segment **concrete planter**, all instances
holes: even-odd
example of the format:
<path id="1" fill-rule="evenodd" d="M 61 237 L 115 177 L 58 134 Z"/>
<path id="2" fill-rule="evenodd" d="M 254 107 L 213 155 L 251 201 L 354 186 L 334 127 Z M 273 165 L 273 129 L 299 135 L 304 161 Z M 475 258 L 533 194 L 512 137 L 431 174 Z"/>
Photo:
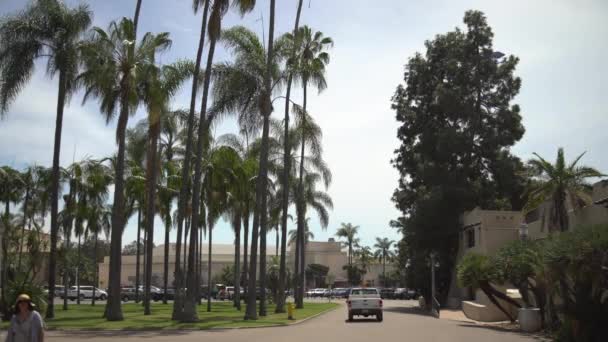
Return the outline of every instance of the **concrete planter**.
<path id="1" fill-rule="evenodd" d="M 536 308 L 520 308 L 518 311 L 518 319 L 520 326 L 521 330 L 525 332 L 536 332 L 542 329 L 542 325 L 541 320 L 540 309 Z"/>

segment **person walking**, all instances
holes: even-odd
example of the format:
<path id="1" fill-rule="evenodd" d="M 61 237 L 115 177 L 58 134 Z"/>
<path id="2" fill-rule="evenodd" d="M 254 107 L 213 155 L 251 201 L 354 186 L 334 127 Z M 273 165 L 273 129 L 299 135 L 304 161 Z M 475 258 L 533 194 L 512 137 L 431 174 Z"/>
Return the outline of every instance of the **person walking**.
<path id="1" fill-rule="evenodd" d="M 44 323 L 42 318 L 38 312 L 34 310 L 34 305 L 27 294 L 22 294 L 18 296 L 15 305 L 15 313 L 12 317 L 5 341 L 8 342 L 44 342 Z"/>

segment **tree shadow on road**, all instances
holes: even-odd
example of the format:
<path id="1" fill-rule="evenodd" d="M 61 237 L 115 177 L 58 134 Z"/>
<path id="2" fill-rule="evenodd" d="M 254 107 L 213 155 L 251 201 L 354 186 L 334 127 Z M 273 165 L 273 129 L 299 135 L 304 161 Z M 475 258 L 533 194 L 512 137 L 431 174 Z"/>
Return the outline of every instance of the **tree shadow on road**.
<path id="1" fill-rule="evenodd" d="M 429 312 L 418 307 L 408 306 L 395 306 L 393 307 L 385 307 L 383 311 L 388 312 L 415 315 L 433 317 Z"/>
<path id="2" fill-rule="evenodd" d="M 481 324 L 465 322 L 458 322 L 458 325 L 462 327 L 477 329 L 483 329 L 495 331 L 505 333 L 513 334 L 521 336 L 533 338 L 536 340 L 545 342 L 551 341 L 551 337 L 542 333 L 527 333 L 523 332 L 512 326 L 503 326 L 495 325 Z"/>

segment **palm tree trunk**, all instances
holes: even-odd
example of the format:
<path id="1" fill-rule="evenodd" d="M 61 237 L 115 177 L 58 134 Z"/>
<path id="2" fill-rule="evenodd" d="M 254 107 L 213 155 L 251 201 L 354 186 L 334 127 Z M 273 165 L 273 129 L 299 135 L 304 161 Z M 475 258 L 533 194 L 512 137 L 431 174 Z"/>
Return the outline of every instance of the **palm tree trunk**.
<path id="1" fill-rule="evenodd" d="M 56 121 L 54 142 L 53 159 L 51 181 L 51 218 L 50 241 L 49 272 L 48 287 L 49 285 L 48 304 L 46 318 L 51 319 L 55 317 L 54 312 L 54 303 L 56 276 L 57 250 L 57 244 L 59 228 L 58 217 L 58 201 L 60 172 L 59 168 L 60 160 L 62 125 L 66 92 L 66 79 L 64 70 L 60 70 L 59 77 L 59 85 L 56 116 Z"/>
<path id="2" fill-rule="evenodd" d="M 298 231 L 296 227 L 295 251 L 295 255 L 294 275 L 295 276 L 294 283 L 294 298 L 296 305 L 300 302 L 300 293 L 299 289 L 300 281 L 299 283 L 300 275 L 300 254 L 301 256 L 300 247 L 300 237 Z M 296 201 L 296 209 L 298 212 L 298 204 Z"/>
<path id="3" fill-rule="evenodd" d="M 168 278 L 169 255 L 170 233 L 170 225 L 167 219 L 166 222 L 165 230 L 164 251 L 164 258 L 163 281 L 163 304 L 167 304 L 167 300 Z M 170 204 L 168 207 L 170 212 Z"/>
<path id="4" fill-rule="evenodd" d="M 275 313 L 284 313 L 286 277 L 286 247 L 287 223 L 289 204 L 289 174 L 291 169 L 290 162 L 289 127 L 289 113 L 291 89 L 294 74 L 290 73 L 288 78 L 285 105 L 284 130 L 284 168 L 282 178 L 283 195 L 281 207 L 282 211 L 281 224 L 281 232 L 282 236 L 281 243 L 281 253 L 279 275 L 278 298 Z M 297 10 L 293 34 L 294 38 L 298 30 L 303 0 L 299 0 Z M 296 52 L 296 50 L 291 53 L 293 58 Z M 278 241 L 277 246 L 278 249 Z"/>
<path id="5" fill-rule="evenodd" d="M 118 149 L 116 162 L 114 198 L 112 212 L 112 225 L 110 255 L 109 280 L 109 289 L 108 300 L 106 306 L 105 318 L 109 321 L 119 321 L 123 320 L 123 315 L 121 305 L 120 291 L 122 259 L 121 251 L 122 247 L 122 236 L 124 228 L 124 180 L 125 158 L 125 136 L 129 114 L 128 87 L 129 81 L 128 72 L 122 80 L 121 111 L 119 117 L 117 131 L 117 137 Z"/>
<path id="6" fill-rule="evenodd" d="M 153 259 L 153 244 L 155 207 L 156 187 L 156 182 L 158 170 L 157 164 L 158 152 L 158 141 L 160 134 L 160 121 L 150 123 L 148 146 L 148 152 L 146 172 L 146 229 L 147 233 L 146 248 L 147 252 L 146 259 L 146 278 L 144 292 L 144 315 L 151 315 L 151 310 L 150 305 L 151 295 L 150 291 Z"/>
<path id="7" fill-rule="evenodd" d="M 65 262 L 64 265 L 64 276 L 63 280 L 64 286 L 63 311 L 68 310 L 68 291 L 70 286 L 69 285 L 69 271 L 68 273 L 69 268 L 67 255 L 68 255 L 70 243 L 70 236 L 68 233 L 68 235 L 64 237 L 66 238 L 65 244 L 65 248 L 64 252 L 66 256 Z"/>
<path id="8" fill-rule="evenodd" d="M 134 21 L 135 33 L 135 37 L 137 36 L 136 34 L 138 25 L 139 17 L 142 1 L 143 0 L 137 0 L 135 13 L 134 17 Z"/>
<path id="9" fill-rule="evenodd" d="M 234 219 L 235 243 L 235 255 L 234 278 L 234 305 L 239 311 L 241 310 L 240 295 L 240 274 L 241 270 L 240 263 L 240 248 L 241 240 L 240 242 L 241 226 L 241 219 L 239 213 L 236 213 Z"/>
<path id="10" fill-rule="evenodd" d="M 189 233 L 192 225 L 191 223 L 191 219 L 189 217 L 186 221 L 183 244 L 184 245 L 183 262 L 183 269 L 187 271 L 187 260 L 188 262 L 187 255 L 188 249 L 185 247 L 190 244 L 188 242 L 189 237 Z"/>
<path id="11" fill-rule="evenodd" d="M 191 237 L 194 236 L 194 239 L 191 238 L 191 243 L 196 243 L 196 229 L 192 228 L 199 222 L 199 215 L 201 191 L 202 167 L 202 160 L 204 144 L 207 136 L 210 123 L 207 117 L 207 106 L 211 76 L 211 72 L 216 43 L 216 39 L 211 39 L 210 43 L 203 87 L 203 94 L 198 131 L 198 139 L 196 149 L 195 167 L 194 176 L 192 202 Z M 195 295 L 196 277 L 193 277 L 194 268 L 193 270 L 189 264 L 187 298 L 184 304 L 184 317 L 182 321 L 194 321 L 198 320 L 195 305 Z M 190 252 L 189 263 L 194 262 L 194 249 L 190 246 Z M 211 231 L 212 227 L 209 227 L 209 248 L 211 248 Z M 210 301 L 208 304 L 208 311 L 210 311 Z M 207 257 L 211 260 L 211 254 Z"/>
<path id="12" fill-rule="evenodd" d="M 206 32 L 208 12 L 210 1 L 206 1 L 204 7 L 202 18 L 201 31 L 199 37 L 199 42 L 195 64 L 193 79 L 189 112 L 187 123 L 187 135 L 185 151 L 185 156 L 182 168 L 182 173 L 181 177 L 182 181 L 178 202 L 177 233 L 175 269 L 175 280 L 176 292 L 172 316 L 172 320 L 181 320 L 181 314 L 183 311 L 183 305 L 181 295 L 180 296 L 183 280 L 180 257 L 182 233 L 186 207 L 188 202 L 187 198 L 190 180 L 190 156 L 192 152 L 194 122 L 197 92 L 199 75 Z"/>
<path id="13" fill-rule="evenodd" d="M 6 288 L 7 266 L 4 262 L 1 266 L 0 278 L 0 295 L 1 293 L 0 302 L 0 307 L 2 311 L 2 316 L 4 320 L 9 320 L 12 315 L 10 307 L 6 301 Z M 8 252 L 8 246 L 7 237 L 9 233 L 9 228 L 10 206 L 8 198 L 5 205 L 5 211 L 3 219 L 6 221 L 5 230 L 3 234 L 1 250 L 2 256 L 2 261 L 7 260 Z"/>
<path id="14" fill-rule="evenodd" d="M 271 98 L 272 90 L 272 69 L 274 52 L 273 50 L 274 44 L 275 0 L 270 0 L 270 21 L 268 29 L 268 54 L 266 58 L 266 73 L 264 81 L 266 90 L 265 97 L 261 112 L 264 119 L 264 126 L 262 130 L 262 149 L 260 155 L 260 172 L 258 178 L 258 185 L 256 198 L 259 192 L 261 202 L 256 201 L 256 207 L 259 205 L 256 212 L 260 218 L 260 316 L 266 316 L 266 235 L 268 227 L 268 145 L 270 121 L 270 115 L 272 112 L 272 102 Z"/>
<path id="15" fill-rule="evenodd" d="M 81 234 L 78 235 L 77 254 L 76 277 L 77 295 L 77 305 L 80 305 L 80 271 L 81 251 Z"/>
<path id="16" fill-rule="evenodd" d="M 203 266 L 202 268 L 203 262 L 202 263 L 203 257 L 203 231 L 202 228 L 199 234 L 198 252 L 197 256 L 198 262 L 198 266 L 197 291 L 198 305 L 202 305 L 201 286 L 202 282 Z"/>
<path id="17" fill-rule="evenodd" d="M 297 209 L 297 231 L 300 249 L 299 281 L 298 292 L 299 290 L 298 299 L 296 303 L 296 308 L 303 308 L 303 300 L 305 285 L 305 246 L 306 246 L 304 234 L 305 234 L 305 213 L 303 177 L 304 171 L 305 143 L 305 138 L 303 133 L 301 144 L 300 166 L 298 186 Z M 306 79 L 303 82 L 303 110 L 304 114 L 302 124 L 304 128 L 306 124 L 307 88 Z"/>
<path id="18" fill-rule="evenodd" d="M 211 277 L 212 265 L 212 239 L 213 225 L 209 225 L 209 230 L 208 251 L 208 267 L 207 274 L 208 278 L 207 280 L 208 284 L 207 305 L 207 312 L 211 312 L 211 299 L 212 281 Z"/>
<path id="19" fill-rule="evenodd" d="M 97 285 L 98 287 L 99 277 L 99 273 L 97 256 L 98 250 L 98 234 L 99 233 L 95 232 L 94 237 L 94 253 L 95 257 L 94 261 L 95 273 L 95 280 L 93 288 L 93 293 L 91 306 L 95 306 L 96 290 Z"/>
<path id="20" fill-rule="evenodd" d="M 21 269 L 21 265 L 22 253 L 24 241 L 27 213 L 29 198 L 29 188 L 27 188 L 24 200 L 23 209 L 23 222 L 21 232 L 19 247 L 18 262 L 17 264 L 19 269 Z"/>
<path id="21" fill-rule="evenodd" d="M 246 295 L 247 288 L 248 270 L 248 253 L 249 231 L 249 201 L 245 205 L 245 211 L 243 219 L 244 230 L 243 235 L 244 239 L 243 266 L 243 270 L 242 281 L 245 286 L 244 290 Z"/>
<path id="22" fill-rule="evenodd" d="M 276 233 L 275 242 L 275 257 L 278 257 L 279 255 L 280 244 L 279 235 L 279 227 L 278 225 L 275 229 L 275 235 Z"/>
<path id="23" fill-rule="evenodd" d="M 135 292 L 135 303 L 139 303 L 140 296 L 139 298 L 140 276 L 140 255 L 141 233 L 141 202 L 138 209 L 137 224 L 137 235 L 136 258 L 136 269 Z"/>

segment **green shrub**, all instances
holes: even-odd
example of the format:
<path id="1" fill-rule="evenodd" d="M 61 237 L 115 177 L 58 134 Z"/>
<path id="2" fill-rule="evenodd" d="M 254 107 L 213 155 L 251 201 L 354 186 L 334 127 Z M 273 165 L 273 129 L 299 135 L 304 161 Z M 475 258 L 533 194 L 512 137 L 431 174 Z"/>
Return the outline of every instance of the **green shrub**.
<path id="1" fill-rule="evenodd" d="M 6 294 L 6 304 L 11 306 L 11 311 L 14 311 L 14 305 L 18 296 L 21 294 L 27 294 L 32 299 L 32 303 L 35 305 L 35 309 L 43 315 L 46 311 L 47 305 L 47 295 L 41 285 L 34 282 L 25 274 L 17 274 L 14 279 L 8 282 Z"/>
<path id="2" fill-rule="evenodd" d="M 543 260 L 546 268 L 549 284 L 558 295 L 560 304 L 555 307 L 563 318 L 562 330 L 559 335 L 562 341 L 604 341 L 608 333 L 608 299 L 606 294 L 608 290 L 608 224 L 577 228 L 572 231 L 555 235 L 549 238 L 547 242 Z"/>

